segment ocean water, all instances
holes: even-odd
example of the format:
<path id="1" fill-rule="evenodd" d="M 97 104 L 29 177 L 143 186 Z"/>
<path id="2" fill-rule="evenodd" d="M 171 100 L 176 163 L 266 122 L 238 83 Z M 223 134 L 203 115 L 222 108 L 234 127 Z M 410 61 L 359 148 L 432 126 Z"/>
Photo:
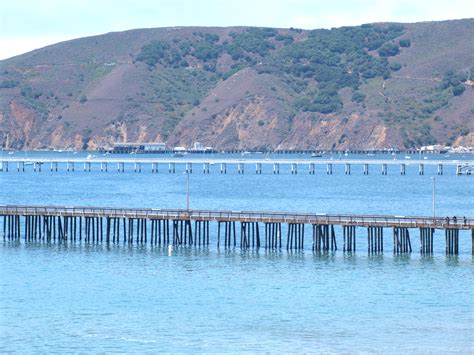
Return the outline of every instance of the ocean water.
<path id="1" fill-rule="evenodd" d="M 368 255 L 364 229 L 357 229 L 358 245 L 356 253 L 313 253 L 310 249 L 310 235 L 306 235 L 306 251 L 218 249 L 215 242 L 216 228 L 211 225 L 211 244 L 207 247 L 179 247 L 169 254 L 167 248 L 147 245 L 23 242 L 0 241 L 0 352 L 244 352 L 399 352 L 470 353 L 474 352 L 474 262 L 471 253 L 471 232 L 460 232 L 460 255 L 451 257 L 444 255 L 444 234 L 438 230 L 435 235 L 435 253 L 429 257 L 419 255 L 418 231 L 411 231 L 413 251 L 410 255 L 393 256 L 390 231 L 385 231 L 385 252 L 381 255 Z M 203 174 L 198 166 L 190 176 L 190 208 L 196 209 L 256 210 L 407 215 L 431 215 L 434 167 L 425 166 L 425 176 L 418 176 L 418 165 L 409 165 L 405 176 L 399 176 L 398 167 L 389 167 L 389 175 L 381 176 L 379 166 L 371 168 L 370 175 L 364 177 L 361 166 L 352 166 L 352 176 L 344 175 L 343 167 L 334 167 L 334 175 L 327 175 L 319 168 L 314 176 L 301 169 L 297 175 L 291 175 L 289 169 L 280 167 L 280 175 L 273 175 L 269 166 L 258 176 L 250 166 L 242 176 L 229 166 L 227 175 L 220 175 L 218 165 L 212 165 L 210 175 Z M 186 204 L 186 177 L 180 165 L 175 175 L 162 168 L 157 175 L 144 166 L 140 174 L 127 167 L 125 173 L 92 171 L 52 172 L 47 169 L 34 173 L 29 165 L 26 172 L 0 173 L 0 204 L 82 205 L 93 206 L 184 208 Z M 455 176 L 454 169 L 445 167 L 445 174 L 436 178 L 436 214 L 444 216 L 473 216 L 474 176 Z M 336 229 L 339 245 L 342 238 L 341 231 Z"/>

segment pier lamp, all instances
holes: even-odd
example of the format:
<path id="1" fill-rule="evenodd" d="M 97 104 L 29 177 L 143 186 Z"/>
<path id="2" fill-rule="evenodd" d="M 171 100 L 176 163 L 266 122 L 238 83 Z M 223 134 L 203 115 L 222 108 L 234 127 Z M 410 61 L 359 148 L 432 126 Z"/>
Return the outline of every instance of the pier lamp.
<path id="1" fill-rule="evenodd" d="M 434 218 L 436 216 L 435 209 L 435 195 L 436 181 L 436 177 L 432 176 L 434 177 L 430 177 L 430 178 L 432 181 L 432 212 Z"/>
<path id="2" fill-rule="evenodd" d="M 188 171 L 185 172 L 186 176 L 186 210 L 189 211 L 189 205 L 190 193 L 189 182 L 190 176 L 189 178 L 190 172 Z"/>

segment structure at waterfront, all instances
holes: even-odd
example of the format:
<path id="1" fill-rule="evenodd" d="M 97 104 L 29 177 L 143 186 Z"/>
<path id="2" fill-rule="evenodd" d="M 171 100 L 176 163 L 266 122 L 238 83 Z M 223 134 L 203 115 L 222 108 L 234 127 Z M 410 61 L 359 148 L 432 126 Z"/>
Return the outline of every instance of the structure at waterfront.
<path id="1" fill-rule="evenodd" d="M 413 252 L 413 229 L 419 229 L 419 249 L 421 254 L 432 254 L 436 230 L 444 230 L 446 255 L 455 255 L 459 253 L 459 230 L 471 230 L 472 250 L 474 255 L 474 217 L 432 217 L 365 215 L 288 213 L 249 211 L 222 211 L 120 208 L 48 206 L 0 206 L 0 213 L 4 240 L 19 241 L 23 238 L 26 242 L 36 240 L 74 242 L 97 242 L 139 244 L 204 246 L 210 244 L 210 223 L 217 225 L 217 247 L 239 247 L 243 249 L 255 248 L 299 250 L 305 249 L 305 229 L 311 232 L 311 249 L 318 252 L 325 251 L 336 251 L 341 244 L 344 252 L 355 252 L 357 248 L 356 229 L 366 229 L 368 253 L 384 253 L 384 231 L 392 230 L 393 252 L 397 254 Z M 342 230 L 342 242 L 336 237 L 335 226 Z"/>

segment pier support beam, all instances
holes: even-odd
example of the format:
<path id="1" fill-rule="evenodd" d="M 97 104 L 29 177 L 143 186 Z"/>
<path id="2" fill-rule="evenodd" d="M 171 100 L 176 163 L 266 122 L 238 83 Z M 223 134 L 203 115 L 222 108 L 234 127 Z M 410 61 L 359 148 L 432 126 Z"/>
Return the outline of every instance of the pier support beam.
<path id="1" fill-rule="evenodd" d="M 255 247 L 259 248 L 260 244 L 259 227 L 258 222 L 241 222 L 240 235 L 240 247 L 243 249 L 255 248 Z"/>
<path id="2" fill-rule="evenodd" d="M 194 223 L 194 245 L 200 246 L 209 245 L 209 229 L 210 221 L 199 220 L 195 220 Z"/>
<path id="3" fill-rule="evenodd" d="M 141 163 L 139 162 L 135 162 L 134 165 L 134 172 L 141 172 Z"/>
<path id="4" fill-rule="evenodd" d="M 343 225 L 343 251 L 346 252 L 355 252 L 356 250 L 356 226 L 347 225 Z"/>
<path id="5" fill-rule="evenodd" d="M 419 175 L 424 175 L 424 164 L 420 163 L 419 166 Z"/>
<path id="6" fill-rule="evenodd" d="M 279 174 L 280 169 L 278 168 L 280 168 L 280 164 L 278 163 L 274 163 L 273 166 L 273 174 Z"/>
<path id="7" fill-rule="evenodd" d="M 203 174 L 209 174 L 209 170 L 210 164 L 205 162 L 204 164 L 203 162 Z"/>
<path id="8" fill-rule="evenodd" d="M 402 175 L 406 175 L 406 164 L 400 164 L 400 174 Z"/>
<path id="9" fill-rule="evenodd" d="M 262 174 L 262 164 L 260 163 L 256 163 L 256 174 Z"/>
<path id="10" fill-rule="evenodd" d="M 238 174 L 244 174 L 244 164 L 242 163 L 238 163 L 237 166 Z"/>
<path id="11" fill-rule="evenodd" d="M 222 174 L 226 174 L 227 170 L 227 164 L 225 163 L 221 163 L 220 168 L 221 175 Z"/>
<path id="12" fill-rule="evenodd" d="M 313 234 L 313 239 L 312 250 L 315 251 L 329 251 L 329 250 L 333 251 L 337 250 L 337 244 L 335 235 L 334 226 L 332 225 L 322 225 L 312 224 Z"/>
<path id="13" fill-rule="evenodd" d="M 351 173 L 351 165 L 348 163 L 346 163 L 345 166 L 345 173 L 346 175 L 350 175 Z"/>
<path id="14" fill-rule="evenodd" d="M 170 162 L 169 165 L 169 173 L 175 173 L 175 164 L 174 162 Z"/>
<path id="15" fill-rule="evenodd" d="M 310 163 L 309 166 L 309 173 L 310 175 L 314 175 L 315 173 L 315 165 L 314 163 Z"/>
<path id="16" fill-rule="evenodd" d="M 289 223 L 288 225 L 287 246 L 287 250 L 292 249 L 300 249 L 298 250 L 304 249 L 304 224 L 300 223 Z"/>
<path id="17" fill-rule="evenodd" d="M 382 170 L 382 175 L 387 175 L 387 164 L 382 164 L 382 168 L 381 172 Z"/>
<path id="18" fill-rule="evenodd" d="M 326 172 L 328 175 L 332 175 L 333 171 L 332 163 L 328 163 L 327 166 Z"/>
<path id="19" fill-rule="evenodd" d="M 270 223 L 265 223 L 265 249 L 269 248 L 271 249 L 280 248 L 282 247 L 281 230 L 281 223 L 272 223 L 268 222 Z"/>
<path id="20" fill-rule="evenodd" d="M 433 241 L 434 229 L 430 228 L 421 228 L 419 229 L 420 233 L 420 253 L 423 255 L 428 254 L 432 254 L 433 252 Z"/>
<path id="21" fill-rule="evenodd" d="M 438 164 L 437 174 L 439 175 L 443 175 L 443 164 Z"/>
<path id="22" fill-rule="evenodd" d="M 364 168 L 363 173 L 365 175 L 369 175 L 369 164 L 364 164 Z"/>
<path id="23" fill-rule="evenodd" d="M 458 255 L 459 253 L 459 230 L 454 228 L 447 228 L 446 230 L 445 228 L 446 249 L 446 254 L 449 255 Z"/>
<path id="24" fill-rule="evenodd" d="M 383 227 L 377 227 L 369 227 L 367 228 L 368 232 L 368 252 L 371 253 L 379 253 L 383 252 Z"/>
<path id="25" fill-rule="evenodd" d="M 218 249 L 220 245 L 221 229 L 223 229 L 224 235 L 224 247 L 229 248 L 227 247 L 231 247 L 232 241 L 233 238 L 233 245 L 235 248 L 236 244 L 236 231 L 235 222 L 233 221 L 218 221 L 218 229 L 217 238 L 218 236 L 217 245 Z"/>
<path id="26" fill-rule="evenodd" d="M 409 232 L 408 228 L 398 227 L 394 227 L 393 230 L 393 250 L 394 254 L 398 254 L 412 252 L 412 250 Z"/>
<path id="27" fill-rule="evenodd" d="M 173 233 L 172 231 L 173 239 L 173 245 L 192 245 L 194 244 L 192 228 L 190 220 L 172 220 L 173 228 Z"/>
<path id="28" fill-rule="evenodd" d="M 189 174 L 192 173 L 192 163 L 188 162 L 187 164 L 186 162 L 185 168 L 185 172 Z"/>
<path id="29" fill-rule="evenodd" d="M 291 163 L 291 174 L 297 174 L 297 163 Z"/>

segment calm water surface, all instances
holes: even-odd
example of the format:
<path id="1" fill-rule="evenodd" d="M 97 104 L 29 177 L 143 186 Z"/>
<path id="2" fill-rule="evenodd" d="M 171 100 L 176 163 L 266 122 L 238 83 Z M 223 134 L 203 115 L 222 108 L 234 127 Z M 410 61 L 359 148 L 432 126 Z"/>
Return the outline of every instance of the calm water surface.
<path id="1" fill-rule="evenodd" d="M 376 256 L 367 255 L 364 229 L 358 229 L 358 251 L 351 255 L 339 251 L 327 254 L 314 254 L 309 250 L 299 252 L 228 249 L 216 249 L 214 228 L 209 248 L 179 247 L 170 256 L 166 248 L 149 246 L 25 243 L 2 242 L 0 268 L 1 309 L 0 318 L 0 351 L 37 352 L 153 352 L 157 351 L 178 352 L 282 351 L 297 352 L 401 352 L 472 353 L 474 349 L 474 262 L 471 254 L 470 233 L 460 233 L 460 256 L 448 257 L 444 256 L 444 237 L 439 230 L 435 235 L 435 255 L 423 258 L 418 252 L 418 231 L 412 231 L 413 254 L 395 257 L 391 252 L 391 234 L 386 230 L 386 253 Z M 258 176 L 249 168 L 243 176 L 229 171 L 227 175 L 220 175 L 218 166 L 211 166 L 211 175 L 203 175 L 198 167 L 190 177 L 191 207 L 209 209 L 292 211 L 340 213 L 376 213 L 400 215 L 431 215 L 432 184 L 435 168 L 425 167 L 425 176 L 417 175 L 418 166 L 408 166 L 406 177 L 398 175 L 398 167 L 393 167 L 388 176 L 380 175 L 379 167 L 372 168 L 369 176 L 362 175 L 362 167 L 353 167 L 352 176 L 345 176 L 341 166 L 329 177 L 319 170 L 314 177 L 302 172 L 294 176 L 280 168 L 280 176 L 274 176 L 269 169 Z M 0 173 L 0 204 L 39 204 L 169 208 L 184 208 L 186 198 L 186 177 L 179 167 L 176 174 L 163 173 L 151 174 L 147 167 L 142 173 L 90 172 L 18 172 Z M 436 211 L 438 215 L 473 216 L 473 176 L 456 176 L 445 167 L 445 175 L 436 177 Z M 336 229 L 340 243 L 342 233 Z"/>

